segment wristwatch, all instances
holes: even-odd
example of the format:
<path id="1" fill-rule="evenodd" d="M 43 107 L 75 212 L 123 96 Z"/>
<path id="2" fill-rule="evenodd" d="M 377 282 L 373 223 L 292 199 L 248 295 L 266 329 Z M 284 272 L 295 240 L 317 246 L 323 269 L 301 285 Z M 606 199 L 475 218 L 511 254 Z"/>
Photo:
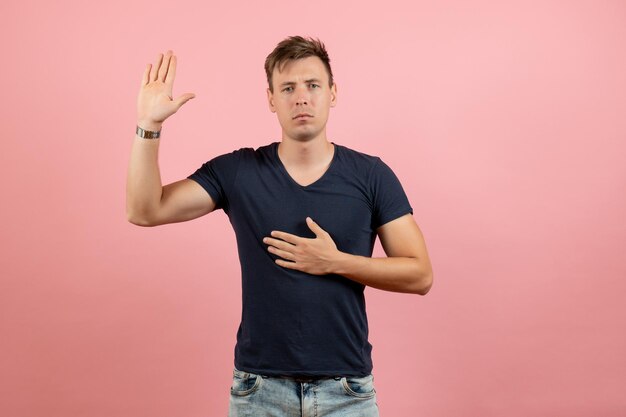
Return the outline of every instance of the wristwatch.
<path id="1" fill-rule="evenodd" d="M 139 137 L 147 139 L 159 139 L 161 130 L 157 131 L 153 131 L 145 130 L 138 126 L 137 125 L 136 133 Z"/>

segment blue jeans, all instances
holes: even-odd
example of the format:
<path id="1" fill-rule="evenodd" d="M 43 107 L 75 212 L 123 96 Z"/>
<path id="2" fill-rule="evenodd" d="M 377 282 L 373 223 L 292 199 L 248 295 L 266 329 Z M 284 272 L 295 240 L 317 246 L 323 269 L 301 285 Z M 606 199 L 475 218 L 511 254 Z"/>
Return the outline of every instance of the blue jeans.
<path id="1" fill-rule="evenodd" d="M 287 377 L 269 377 L 241 371 L 234 369 L 231 390 L 229 410 L 229 417 L 379 417 L 378 409 L 372 375 L 364 377 L 341 377 L 313 379 L 298 379 Z"/>

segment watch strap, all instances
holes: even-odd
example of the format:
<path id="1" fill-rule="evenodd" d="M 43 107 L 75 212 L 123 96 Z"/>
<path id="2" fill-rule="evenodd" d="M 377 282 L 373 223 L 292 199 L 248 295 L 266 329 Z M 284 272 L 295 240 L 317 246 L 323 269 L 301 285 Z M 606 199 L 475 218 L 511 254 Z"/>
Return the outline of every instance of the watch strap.
<path id="1" fill-rule="evenodd" d="M 137 125 L 136 132 L 137 136 L 147 139 L 158 139 L 160 136 L 161 131 L 153 131 L 145 130 L 138 126 Z"/>

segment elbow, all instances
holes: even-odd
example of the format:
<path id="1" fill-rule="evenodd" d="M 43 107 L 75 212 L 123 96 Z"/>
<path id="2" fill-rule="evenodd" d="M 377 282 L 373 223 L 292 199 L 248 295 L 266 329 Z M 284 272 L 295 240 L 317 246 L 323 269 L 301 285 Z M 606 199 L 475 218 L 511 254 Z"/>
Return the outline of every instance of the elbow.
<path id="1" fill-rule="evenodd" d="M 421 276 L 416 281 L 414 285 L 412 293 L 424 296 L 429 292 L 432 287 L 433 281 L 433 274 L 430 270 L 429 273 Z"/>
<path id="2" fill-rule="evenodd" d="M 127 210 L 126 214 L 127 216 L 127 220 L 132 224 L 139 226 L 145 227 L 149 227 L 156 226 L 157 224 L 149 219 L 146 215 L 141 215 L 131 210 Z"/>
<path id="3" fill-rule="evenodd" d="M 432 283 L 429 284 L 429 285 L 419 288 L 415 293 L 419 295 L 424 296 L 429 292 L 432 286 Z"/>

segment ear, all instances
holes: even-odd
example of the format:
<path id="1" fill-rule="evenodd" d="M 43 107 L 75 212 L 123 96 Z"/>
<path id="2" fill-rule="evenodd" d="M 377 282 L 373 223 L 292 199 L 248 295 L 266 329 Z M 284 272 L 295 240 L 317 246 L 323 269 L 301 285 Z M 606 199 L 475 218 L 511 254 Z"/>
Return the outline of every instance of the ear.
<path id="1" fill-rule="evenodd" d="M 267 88 L 267 95 L 269 108 L 272 113 L 275 113 L 276 111 L 274 104 L 273 94 L 269 88 Z"/>
<path id="2" fill-rule="evenodd" d="M 330 107 L 335 107 L 337 102 L 337 86 L 336 82 L 333 82 L 333 86 L 331 87 L 330 92 L 331 96 Z"/>

